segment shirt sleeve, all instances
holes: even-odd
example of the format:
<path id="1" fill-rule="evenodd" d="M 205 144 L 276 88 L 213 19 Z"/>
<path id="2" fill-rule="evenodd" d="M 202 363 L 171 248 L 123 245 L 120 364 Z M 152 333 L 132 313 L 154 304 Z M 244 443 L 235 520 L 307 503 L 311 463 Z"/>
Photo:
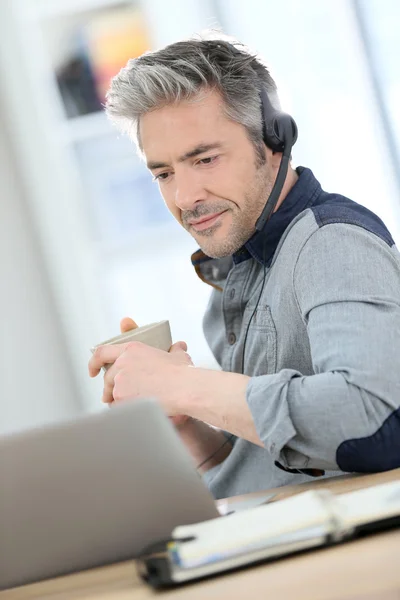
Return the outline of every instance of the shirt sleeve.
<path id="1" fill-rule="evenodd" d="M 287 468 L 340 469 L 344 471 L 372 472 L 400 467 L 400 256 L 395 247 L 390 247 L 377 236 L 357 226 L 336 223 L 324 226 L 311 235 L 302 248 L 293 271 L 293 289 L 300 314 L 308 333 L 314 375 L 304 376 L 296 370 L 285 369 L 275 374 L 253 377 L 248 384 L 247 399 L 260 439 L 276 461 Z"/>

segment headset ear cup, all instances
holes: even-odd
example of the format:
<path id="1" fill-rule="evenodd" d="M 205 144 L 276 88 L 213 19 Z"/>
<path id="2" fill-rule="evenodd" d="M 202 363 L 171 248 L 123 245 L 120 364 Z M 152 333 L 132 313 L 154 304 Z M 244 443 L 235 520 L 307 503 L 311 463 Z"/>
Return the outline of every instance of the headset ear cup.
<path id="1" fill-rule="evenodd" d="M 293 118 L 289 115 L 274 108 L 272 105 L 266 90 L 263 87 L 260 92 L 260 96 L 263 124 L 263 136 L 265 144 L 272 150 L 276 152 L 283 152 L 288 143 L 293 146 L 297 139 L 297 126 Z"/>
<path id="2" fill-rule="evenodd" d="M 265 123 L 264 132 L 264 140 L 267 146 L 272 150 L 276 152 L 283 152 L 285 146 L 287 142 L 288 135 L 288 128 L 291 129 L 291 146 L 296 142 L 298 133 L 297 126 L 293 118 L 285 113 L 275 113 L 269 121 Z"/>
<path id="3" fill-rule="evenodd" d="M 273 122 L 273 127 L 274 135 L 277 140 L 279 144 L 283 146 L 285 143 L 285 130 L 284 123 L 282 118 L 280 118 L 280 115 L 278 115 L 274 117 Z"/>
<path id="4" fill-rule="evenodd" d="M 264 141 L 267 146 L 272 150 L 278 152 L 283 151 L 284 142 L 284 138 L 282 138 L 282 129 L 279 124 L 279 116 L 275 115 L 265 122 L 264 133 Z"/>

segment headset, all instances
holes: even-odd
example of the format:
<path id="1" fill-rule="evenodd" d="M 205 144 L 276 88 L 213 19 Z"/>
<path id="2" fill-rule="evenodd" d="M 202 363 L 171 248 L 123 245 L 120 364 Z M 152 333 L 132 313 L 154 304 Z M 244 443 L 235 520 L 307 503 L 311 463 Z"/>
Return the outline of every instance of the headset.
<path id="1" fill-rule="evenodd" d="M 285 182 L 292 148 L 297 140 L 298 135 L 298 131 L 296 123 L 292 117 L 286 113 L 280 111 L 273 108 L 265 88 L 262 88 L 260 93 L 263 121 L 263 138 L 265 145 L 275 152 L 282 152 L 282 157 L 276 180 L 270 195 L 263 210 L 256 223 L 256 231 L 262 231 L 273 212 L 275 208 Z"/>
<path id="2" fill-rule="evenodd" d="M 286 179 L 292 148 L 297 140 L 298 134 L 298 129 L 296 123 L 292 117 L 288 114 L 278 110 L 273 107 L 264 86 L 260 90 L 261 107 L 263 126 L 263 140 L 266 146 L 274 152 L 282 153 L 282 157 L 277 176 L 274 185 L 263 209 L 255 224 L 256 233 L 262 232 L 267 223 L 274 211 Z M 264 289 L 266 278 L 266 245 L 264 245 L 264 254 L 263 258 L 264 272 L 261 288 L 256 305 L 250 318 L 247 327 L 244 340 L 241 363 L 241 373 L 244 374 L 245 349 L 250 325 L 257 310 Z M 209 461 L 228 443 L 233 439 L 234 434 L 230 434 L 226 439 L 221 446 L 197 466 L 197 470 Z"/>

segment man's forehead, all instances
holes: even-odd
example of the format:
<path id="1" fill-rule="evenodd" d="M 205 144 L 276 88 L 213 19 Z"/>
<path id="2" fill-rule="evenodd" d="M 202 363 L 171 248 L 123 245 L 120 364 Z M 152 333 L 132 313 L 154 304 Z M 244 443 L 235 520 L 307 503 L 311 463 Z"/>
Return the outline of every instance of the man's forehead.
<path id="1" fill-rule="evenodd" d="M 196 139 L 192 139 L 192 145 L 196 144 L 200 141 L 198 138 L 201 132 L 215 131 L 215 127 L 223 125 L 228 120 L 222 105 L 222 100 L 219 94 L 213 93 L 174 103 L 163 105 L 144 114 L 139 118 L 138 129 L 139 134 L 145 146 L 151 145 L 164 137 L 171 138 L 173 132 L 179 132 L 180 135 L 193 135 Z"/>

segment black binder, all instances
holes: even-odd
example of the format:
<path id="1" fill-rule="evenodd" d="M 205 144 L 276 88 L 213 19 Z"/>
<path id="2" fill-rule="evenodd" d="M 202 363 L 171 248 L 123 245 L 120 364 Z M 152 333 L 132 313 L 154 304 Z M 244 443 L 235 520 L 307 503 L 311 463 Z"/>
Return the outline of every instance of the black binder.
<path id="1" fill-rule="evenodd" d="M 400 525 L 400 480 L 337 496 L 326 490 L 304 492 L 293 497 L 201 523 L 174 528 L 170 538 L 153 545 L 143 551 L 137 562 L 138 571 L 142 579 L 155 588 L 169 587 L 204 578 L 323 546 L 345 542 L 350 539 Z"/>

